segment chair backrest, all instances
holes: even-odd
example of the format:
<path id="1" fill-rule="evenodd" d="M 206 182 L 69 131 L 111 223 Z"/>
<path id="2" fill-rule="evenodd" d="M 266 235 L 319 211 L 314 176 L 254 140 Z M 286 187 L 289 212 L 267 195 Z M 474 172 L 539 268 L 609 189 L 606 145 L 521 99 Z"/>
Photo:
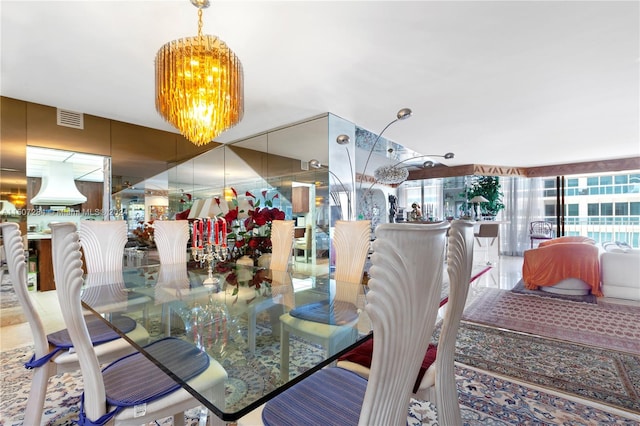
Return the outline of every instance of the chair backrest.
<path id="1" fill-rule="evenodd" d="M 359 419 L 361 425 L 379 424 L 390 425 L 406 424 L 411 392 L 417 376 L 435 325 L 441 291 L 446 233 L 450 225 L 444 222 L 436 224 L 382 224 L 377 227 L 371 260 L 369 287 L 365 309 L 371 320 L 375 337 L 370 375 Z"/>
<path id="2" fill-rule="evenodd" d="M 84 408 L 88 419 L 98 419 L 106 413 L 107 404 L 103 378 L 95 351 L 92 345 L 84 318 L 81 303 L 81 289 L 83 282 L 83 274 L 79 238 L 75 224 L 71 223 L 54 223 L 50 225 L 52 232 L 52 253 L 54 276 L 59 301 L 63 317 L 78 357 L 84 385 Z"/>
<path id="3" fill-rule="evenodd" d="M 530 227 L 529 231 L 530 235 L 534 235 L 551 237 L 553 232 L 553 228 L 551 223 L 544 221 L 534 221 L 530 223 Z"/>
<path id="4" fill-rule="evenodd" d="M 168 264 L 185 263 L 187 259 L 187 245 L 189 238 L 189 226 L 187 220 L 168 220 L 164 221 L 156 220 L 153 225 L 155 229 L 154 234 L 154 239 L 157 248 L 160 261 L 161 264 Z"/>
<path id="5" fill-rule="evenodd" d="M 80 242 L 83 250 L 87 272 L 93 273 L 93 272 L 116 271 L 123 269 L 124 248 L 127 242 L 127 226 L 125 220 L 119 221 L 81 221 L 79 227 Z"/>
<path id="6" fill-rule="evenodd" d="M 457 220 L 452 222 L 448 234 L 447 268 L 450 285 L 449 295 L 438 344 L 436 359 L 434 366 L 436 378 L 435 395 L 439 423 L 455 425 L 462 424 L 460 409 L 458 402 L 454 364 L 455 347 L 458 330 L 467 298 L 473 265 L 473 248 L 474 244 L 473 223 L 469 221 Z"/>
<path id="7" fill-rule="evenodd" d="M 282 271 L 286 271 L 288 267 L 291 257 L 292 249 L 294 241 L 294 226 L 295 222 L 292 220 L 273 220 L 272 223 L 271 234 L 272 250 L 269 268 L 273 270 Z"/>
<path id="8" fill-rule="evenodd" d="M 475 236 L 482 238 L 495 238 L 498 236 L 499 228 L 499 223 L 483 223 L 479 225 L 478 234 Z"/>
<path id="9" fill-rule="evenodd" d="M 337 220 L 335 226 L 333 240 L 333 246 L 336 252 L 335 265 L 335 280 L 344 282 L 361 283 L 364 267 L 370 247 L 371 233 L 371 221 L 367 220 L 359 221 L 349 221 Z"/>
<path id="10" fill-rule="evenodd" d="M 34 342 L 35 359 L 39 359 L 49 353 L 49 346 L 43 324 L 39 315 L 32 302 L 28 292 L 25 256 L 23 239 L 17 223 L 2 223 L 0 226 L 2 230 L 3 242 L 6 256 L 7 268 L 13 285 L 13 289 L 17 297 L 29 324 Z"/>

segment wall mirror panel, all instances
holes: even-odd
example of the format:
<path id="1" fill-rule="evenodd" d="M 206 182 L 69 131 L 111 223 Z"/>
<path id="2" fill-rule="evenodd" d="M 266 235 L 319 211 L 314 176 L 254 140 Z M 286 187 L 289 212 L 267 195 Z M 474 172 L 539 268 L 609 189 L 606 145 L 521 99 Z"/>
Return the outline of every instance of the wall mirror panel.
<path id="1" fill-rule="evenodd" d="M 328 163 L 328 115 L 324 115 L 215 148 L 168 170 L 166 174 L 168 191 L 168 218 L 191 218 L 220 216 L 237 202 L 243 219 L 249 209 L 249 201 L 263 208 L 268 204 L 283 211 L 286 219 L 296 220 L 296 236 L 302 248 L 294 252 L 298 267 L 325 267 L 324 273 L 328 273 L 329 235 L 328 168 L 309 168 L 309 160 L 318 159 L 324 164 Z"/>

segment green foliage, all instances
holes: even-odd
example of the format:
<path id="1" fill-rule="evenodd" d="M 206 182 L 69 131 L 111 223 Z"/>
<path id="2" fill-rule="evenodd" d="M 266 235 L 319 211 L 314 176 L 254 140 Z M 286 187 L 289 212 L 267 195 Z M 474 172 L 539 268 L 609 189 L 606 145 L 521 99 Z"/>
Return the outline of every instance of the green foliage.
<path id="1" fill-rule="evenodd" d="M 503 195 L 498 176 L 474 176 L 471 186 L 467 189 L 466 194 L 467 200 L 479 195 L 484 197 L 490 202 L 480 203 L 480 208 L 482 213 L 494 216 L 506 206 L 502 203 Z"/>

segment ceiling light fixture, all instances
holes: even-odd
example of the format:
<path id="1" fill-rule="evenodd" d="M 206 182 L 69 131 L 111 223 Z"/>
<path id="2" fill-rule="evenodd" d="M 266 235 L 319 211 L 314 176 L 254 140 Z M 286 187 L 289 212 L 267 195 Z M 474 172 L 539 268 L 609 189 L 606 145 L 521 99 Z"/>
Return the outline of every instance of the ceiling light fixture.
<path id="1" fill-rule="evenodd" d="M 397 114 L 397 118 L 388 123 L 378 135 L 370 150 L 362 172 L 362 176 L 364 177 L 366 172 L 369 161 L 374 150 L 376 146 L 382 135 L 386 130 L 388 128 L 397 121 L 404 120 L 412 116 L 412 110 L 409 108 L 401 108 Z M 363 188 L 362 187 L 362 178 L 360 182 L 359 189 Z"/>
<path id="2" fill-rule="evenodd" d="M 178 129 L 184 137 L 198 146 L 209 143 L 218 135 L 241 121 L 244 111 L 243 82 L 243 71 L 241 62 L 229 47 L 216 36 L 202 34 L 202 10 L 210 5 L 209 0 L 190 0 L 192 4 L 198 8 L 198 35 L 171 41 L 162 46 L 158 52 L 155 59 L 156 75 L 156 109 L 164 119 Z"/>
<path id="3" fill-rule="evenodd" d="M 399 167 L 399 165 L 418 158 L 427 157 L 441 157 L 445 159 L 453 159 L 455 155 L 451 152 L 441 155 L 421 155 L 412 157 L 398 162 L 392 165 L 382 166 L 374 170 L 375 183 L 391 184 L 396 185 L 403 183 L 410 176 L 406 166 Z M 437 164 L 431 160 L 427 160 L 422 165 L 423 168 L 428 168 L 433 167 Z"/>

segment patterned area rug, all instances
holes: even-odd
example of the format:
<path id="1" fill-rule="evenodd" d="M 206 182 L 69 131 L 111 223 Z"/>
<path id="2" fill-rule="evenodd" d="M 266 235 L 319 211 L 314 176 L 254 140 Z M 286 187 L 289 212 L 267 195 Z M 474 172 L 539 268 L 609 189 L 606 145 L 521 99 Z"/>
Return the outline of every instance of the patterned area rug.
<path id="1" fill-rule="evenodd" d="M 486 288 L 464 312 L 463 320 L 537 335 L 587 345 L 627 352 L 640 355 L 640 308 L 632 306 L 611 304 L 599 305 L 517 294 L 504 290 Z"/>
<path id="2" fill-rule="evenodd" d="M 531 295 L 541 297 L 552 298 L 579 302 L 597 304 L 597 297 L 592 294 L 582 295 L 568 295 L 553 293 L 541 290 L 532 290 L 525 288 L 522 278 L 511 291 L 518 294 Z"/>
<path id="3" fill-rule="evenodd" d="M 0 271 L 1 278 L 0 283 L 0 309 L 4 309 L 11 308 L 19 306 L 19 302 L 17 297 L 13 289 L 13 286 L 8 273 Z"/>
<path id="4" fill-rule="evenodd" d="M 13 289 L 13 286 L 8 273 L 4 270 L 0 270 L 1 277 L 0 282 L 0 327 L 9 325 L 18 324 L 26 321 L 26 317 L 24 315 L 16 294 Z"/>
<path id="5" fill-rule="evenodd" d="M 620 352 L 563 342 L 462 322 L 456 341 L 456 361 L 460 363 L 528 383 L 635 412 L 640 414 L 640 356 Z M 435 341 L 439 333 L 439 327 L 434 334 Z"/>
<path id="6" fill-rule="evenodd" d="M 625 418 L 576 402 L 506 380 L 463 366 L 456 366 L 459 397 L 464 425 L 544 425 L 559 424 L 576 425 L 607 424 L 630 425 L 637 424 L 630 418 Z M 0 385 L 0 424 L 8 426 L 22 426 L 23 409 L 26 403 L 32 373 L 21 366 L 31 355 L 31 346 L 10 351 L 0 354 L 0 371 L 2 378 Z M 80 372 L 52 376 L 49 381 L 48 392 L 42 424 L 52 426 L 73 425 L 78 418 L 79 402 L 82 389 Z M 437 424 L 433 404 L 426 402 L 413 400 L 409 410 L 407 424 L 412 426 Z M 189 426 L 196 426 L 198 409 L 194 409 L 186 413 L 185 424 Z M 147 424 L 150 426 L 170 426 L 172 422 L 171 417 Z"/>

